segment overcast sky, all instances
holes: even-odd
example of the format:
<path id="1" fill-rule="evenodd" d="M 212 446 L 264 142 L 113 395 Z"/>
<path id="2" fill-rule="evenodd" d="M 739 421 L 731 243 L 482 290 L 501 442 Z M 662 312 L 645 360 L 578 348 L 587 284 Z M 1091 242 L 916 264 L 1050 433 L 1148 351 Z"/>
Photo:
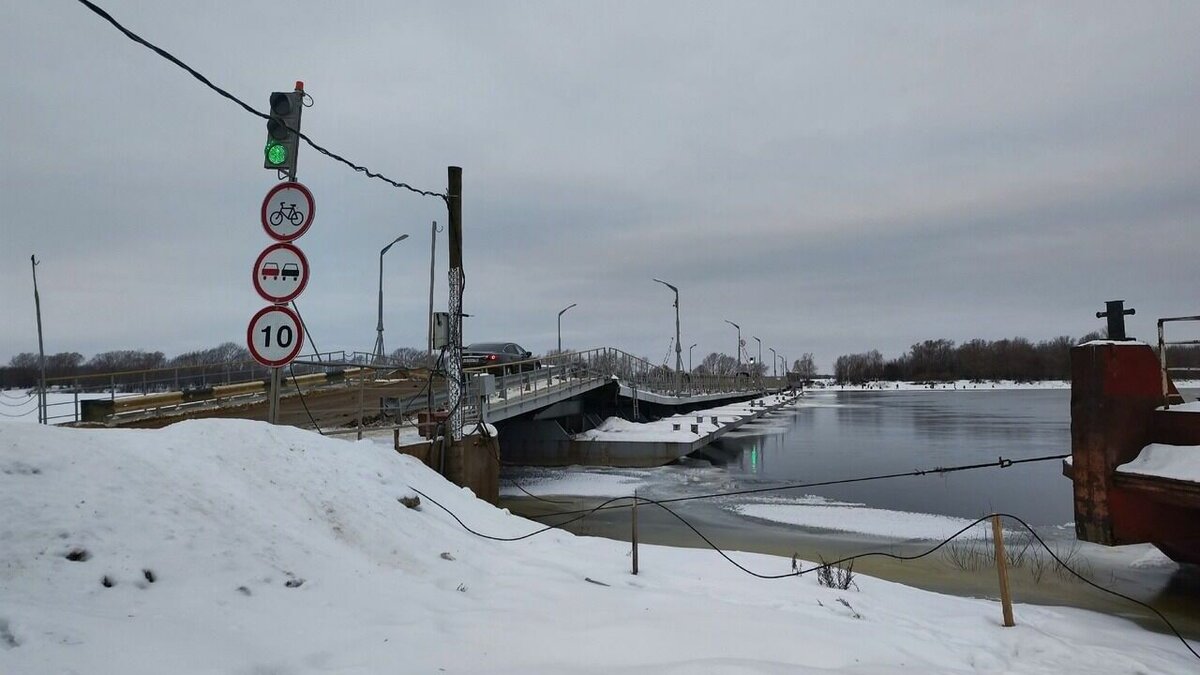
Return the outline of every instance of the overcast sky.
<path id="1" fill-rule="evenodd" d="M 1124 298 L 1138 310 L 1129 332 L 1149 339 L 1156 317 L 1200 313 L 1200 3 L 1046 3 L 286 2 L 105 2 L 113 16 L 261 110 L 271 93 L 303 80 L 316 105 L 304 112 L 303 129 L 319 143 L 397 179 L 442 192 L 449 164 L 463 167 L 466 340 L 513 340 L 538 353 L 555 346 L 557 310 L 578 303 L 563 319 L 564 347 L 616 346 L 662 362 L 674 333 L 671 293 L 650 279 L 661 277 L 681 287 L 683 348 L 733 353 L 737 321 L 754 354 L 756 336 L 791 359 L 813 351 L 822 371 L 840 354 L 876 348 L 892 357 L 924 338 L 1080 335 L 1103 325 L 1093 315 L 1109 299 Z M 37 253 L 47 352 L 145 348 L 173 353 L 245 339 L 246 322 L 263 303 L 250 286 L 250 266 L 269 241 L 258 223 L 258 206 L 276 177 L 261 167 L 266 126 L 70 0 L 3 3 L 0 26 L 0 359 L 37 349 L 29 255 Z M 425 345 L 431 221 L 447 222 L 443 201 L 396 190 L 302 147 L 298 174 L 319 202 L 315 225 L 298 243 L 313 265 L 312 279 L 298 302 L 319 349 L 371 350 L 374 340 L 379 248 L 400 233 L 411 234 L 384 259 L 387 348 Z M 436 308 L 446 309 L 446 237 L 438 235 Z"/>

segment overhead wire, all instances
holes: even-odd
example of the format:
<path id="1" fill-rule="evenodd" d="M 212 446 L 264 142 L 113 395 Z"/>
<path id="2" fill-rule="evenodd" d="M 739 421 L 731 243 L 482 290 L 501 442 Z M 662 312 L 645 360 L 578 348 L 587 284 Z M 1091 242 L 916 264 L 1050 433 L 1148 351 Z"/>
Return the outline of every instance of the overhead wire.
<path id="1" fill-rule="evenodd" d="M 986 468 L 1008 468 L 1012 465 L 1068 458 L 1070 453 L 1010 460 L 1001 457 L 995 462 L 980 463 L 942 467 L 860 477 L 804 483 L 789 484 L 691 495 L 660 500 L 664 504 L 733 496 L 737 496 L 848 484 L 903 477 L 914 477 L 944 474 Z M 542 518 L 567 515 L 588 511 L 588 508 L 575 511 L 570 511 L 534 516 L 530 518 Z M 627 506 L 611 506 L 605 508 L 630 508 Z"/>
<path id="2" fill-rule="evenodd" d="M 185 71 L 208 88 L 237 105 L 247 112 L 260 118 L 270 120 L 270 116 L 255 109 L 236 96 L 214 83 L 204 75 L 167 51 L 150 42 L 120 23 L 107 11 L 89 0 L 76 0 L 81 4 L 106 21 L 131 40 L 147 48 Z M 318 152 L 372 178 L 380 180 L 394 187 L 410 191 L 423 196 L 438 197 L 446 201 L 447 194 L 417 188 L 404 182 L 394 180 L 381 173 L 373 171 L 325 148 L 297 129 L 287 128 L 295 133 L 311 147 Z"/>

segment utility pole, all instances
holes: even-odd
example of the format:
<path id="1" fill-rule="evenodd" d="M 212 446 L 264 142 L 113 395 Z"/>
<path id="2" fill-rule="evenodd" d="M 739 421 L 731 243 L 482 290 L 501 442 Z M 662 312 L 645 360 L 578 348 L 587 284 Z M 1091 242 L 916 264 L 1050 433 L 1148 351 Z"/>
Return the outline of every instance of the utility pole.
<path id="1" fill-rule="evenodd" d="M 436 221 L 432 221 L 431 232 L 431 256 L 430 275 L 428 329 L 428 336 L 427 358 L 430 362 L 430 368 L 432 368 L 433 330 L 434 293 L 435 275 L 436 247 L 436 234 L 440 230 Z"/>
<path id="2" fill-rule="evenodd" d="M 37 283 L 36 273 L 37 261 L 35 255 L 31 255 L 31 262 L 33 278 L 35 305 L 39 350 L 39 369 L 38 422 L 42 424 L 48 424 L 45 376 L 45 362 L 42 325 L 40 309 L 40 298 Z"/>
<path id="3" fill-rule="evenodd" d="M 456 443 L 462 442 L 463 401 L 462 344 L 462 295 L 465 280 L 462 259 L 462 232 L 461 211 L 462 171 L 461 167 L 449 166 L 447 200 L 449 224 L 449 300 L 448 309 L 450 317 L 447 368 L 448 392 L 450 412 L 448 421 L 452 440 Z"/>
<path id="4" fill-rule="evenodd" d="M 735 351 L 736 356 L 737 366 L 735 373 L 740 372 L 741 361 L 740 361 L 742 342 L 740 335 L 740 325 L 726 319 L 725 322 L 733 326 L 737 329 L 737 347 Z"/>
<path id="5" fill-rule="evenodd" d="M 653 280 L 666 286 L 674 292 L 675 298 L 674 302 L 676 330 L 675 342 L 676 360 L 674 386 L 675 396 L 679 396 L 681 392 L 682 350 L 680 336 L 679 301 L 679 292 L 677 287 L 665 281 L 655 278 Z"/>
<path id="6" fill-rule="evenodd" d="M 380 362 L 386 357 L 383 335 L 383 260 L 384 256 L 393 245 L 408 238 L 408 234 L 402 234 L 380 250 L 379 261 L 378 313 L 377 330 L 377 338 L 374 350 L 375 362 Z"/>
<path id="7" fill-rule="evenodd" d="M 572 304 L 559 311 L 557 323 L 558 331 L 557 350 L 560 354 L 562 352 L 561 339 L 561 319 L 563 314 L 570 309 L 577 306 L 577 302 Z"/>
<path id="8" fill-rule="evenodd" d="M 755 373 L 754 371 L 755 380 L 762 381 L 762 375 L 758 374 L 758 369 L 762 368 L 762 341 L 753 335 L 751 335 L 758 344 L 758 359 L 755 363 Z M 764 369 L 763 375 L 766 374 L 766 369 Z"/>

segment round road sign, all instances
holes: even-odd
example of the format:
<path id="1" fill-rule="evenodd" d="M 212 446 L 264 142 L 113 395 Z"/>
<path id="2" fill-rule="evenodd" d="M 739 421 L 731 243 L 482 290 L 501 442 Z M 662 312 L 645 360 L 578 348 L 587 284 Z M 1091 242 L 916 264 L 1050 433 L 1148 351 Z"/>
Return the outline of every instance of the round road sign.
<path id="1" fill-rule="evenodd" d="M 303 329 L 298 316 L 288 308 L 281 306 L 268 306 L 256 313 L 249 323 L 247 334 L 247 342 L 249 350 L 254 359 L 264 366 L 276 367 L 288 364 L 299 354 L 303 343 Z"/>
<path id="2" fill-rule="evenodd" d="M 286 242 L 299 238 L 307 231 L 315 217 L 315 201 L 310 191 L 303 185 L 297 182 L 283 182 L 271 188 L 264 199 L 261 210 L 261 218 L 262 226 L 269 236 L 276 240 Z"/>
<path id="3" fill-rule="evenodd" d="M 252 279 L 254 287 L 261 297 L 272 303 L 285 303 L 296 297 L 304 290 L 309 278 L 309 267 L 307 259 L 301 250 L 289 243 L 276 243 L 266 248 L 258 257 L 252 270 Z"/>

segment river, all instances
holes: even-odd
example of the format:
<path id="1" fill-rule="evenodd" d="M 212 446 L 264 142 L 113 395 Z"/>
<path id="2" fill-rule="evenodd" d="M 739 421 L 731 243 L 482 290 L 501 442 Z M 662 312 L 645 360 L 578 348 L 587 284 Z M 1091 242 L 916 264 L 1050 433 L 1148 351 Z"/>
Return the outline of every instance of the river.
<path id="1" fill-rule="evenodd" d="M 813 391 L 794 409 L 782 410 L 717 440 L 704 458 L 689 458 L 670 466 L 648 469 L 506 467 L 502 474 L 502 505 L 523 516 L 542 517 L 557 511 L 591 507 L 608 498 L 632 494 L 658 500 L 794 484 L 831 481 L 927 469 L 1070 453 L 1069 389 L 969 390 Z M 1011 513 L 1030 523 L 1054 550 L 1093 581 L 1156 605 L 1192 638 L 1200 635 L 1200 568 L 1175 565 L 1150 546 L 1108 548 L 1074 541 L 1071 482 L 1062 475 L 1060 459 L 1009 466 L 680 502 L 669 507 L 722 548 L 785 555 L 775 573 L 788 570 L 793 553 L 806 560 L 828 559 L 870 551 L 910 555 L 921 553 L 975 518 L 993 512 Z M 942 592 L 981 597 L 997 596 L 996 569 L 985 562 L 986 542 L 977 535 L 916 561 L 903 562 L 877 557 L 858 560 L 854 570 Z M 1151 629 L 1162 630 L 1144 611 L 1055 571 L 1048 558 L 1033 545 L 1012 574 L 1015 601 L 1078 606 L 1128 616 Z M 675 517 L 652 506 L 639 509 L 639 538 L 648 543 L 702 547 L 707 545 Z M 629 540 L 631 526 L 628 508 L 600 512 L 565 527 L 574 533 Z M 1024 547 L 1029 539 L 1016 522 L 1005 522 L 1013 546 Z M 643 552 L 641 565 L 652 565 L 652 555 Z"/>

